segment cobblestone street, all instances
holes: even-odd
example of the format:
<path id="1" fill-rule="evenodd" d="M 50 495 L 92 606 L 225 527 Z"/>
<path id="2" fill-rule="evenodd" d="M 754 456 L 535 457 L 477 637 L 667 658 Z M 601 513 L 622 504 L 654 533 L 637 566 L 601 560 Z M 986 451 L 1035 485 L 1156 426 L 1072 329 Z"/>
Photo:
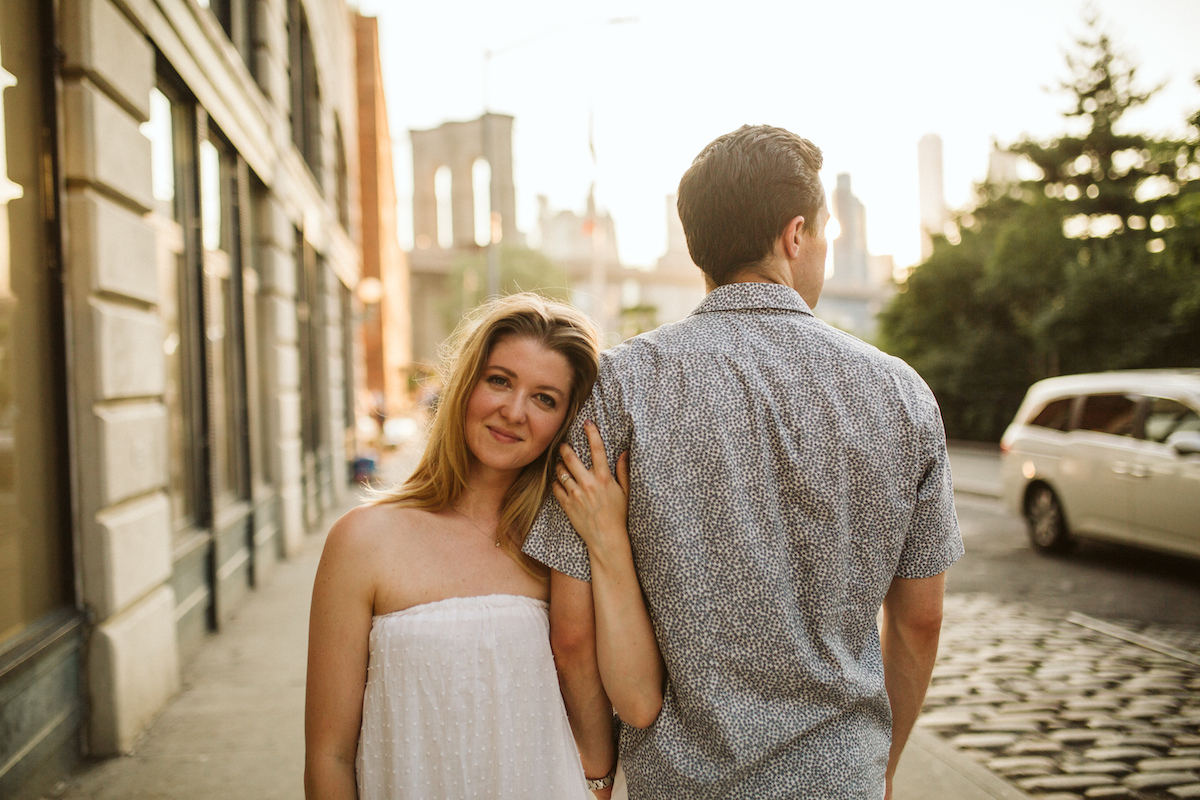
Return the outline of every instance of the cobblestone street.
<path id="1" fill-rule="evenodd" d="M 1159 626 L 1096 620 L 1074 614 L 1064 617 L 1050 610 L 974 594 L 948 596 L 939 658 L 920 724 L 1038 800 L 1080 800 L 1084 798 L 1132 798 L 1136 800 L 1171 800 L 1200 797 L 1200 628 L 1193 626 Z"/>

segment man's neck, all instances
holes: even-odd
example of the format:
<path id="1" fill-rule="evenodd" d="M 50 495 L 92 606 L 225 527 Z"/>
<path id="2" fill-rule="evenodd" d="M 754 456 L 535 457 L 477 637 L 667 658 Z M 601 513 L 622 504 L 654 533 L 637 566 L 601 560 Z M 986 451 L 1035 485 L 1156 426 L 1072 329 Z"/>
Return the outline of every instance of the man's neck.
<path id="1" fill-rule="evenodd" d="M 774 251 L 758 262 L 744 267 L 734 272 L 730 280 L 726 283 L 772 283 L 796 289 L 792 284 L 793 274 L 788 261 L 781 253 L 778 245 Z"/>

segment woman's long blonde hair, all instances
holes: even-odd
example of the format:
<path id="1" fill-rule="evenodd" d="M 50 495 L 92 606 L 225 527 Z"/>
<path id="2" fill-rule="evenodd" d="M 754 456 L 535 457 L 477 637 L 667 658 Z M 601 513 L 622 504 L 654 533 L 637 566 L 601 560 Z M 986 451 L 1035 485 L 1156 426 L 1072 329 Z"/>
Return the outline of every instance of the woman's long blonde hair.
<path id="1" fill-rule="evenodd" d="M 401 487 L 379 493 L 372 502 L 437 511 L 452 508 L 467 487 L 469 451 L 466 443 L 464 423 L 468 402 L 496 343 L 506 337 L 529 338 L 565 357 L 571 369 L 572 379 L 564 422 L 546 451 L 523 469 L 503 500 L 497 534 L 506 551 L 533 575 L 545 575 L 543 571 L 520 550 L 554 478 L 552 453 L 556 453 L 581 405 L 589 395 L 598 373 L 599 334 L 589 319 L 575 308 L 527 291 L 492 300 L 479 307 L 460 324 L 449 341 L 441 369 L 444 389 L 430 430 L 427 446 L 416 469 Z"/>

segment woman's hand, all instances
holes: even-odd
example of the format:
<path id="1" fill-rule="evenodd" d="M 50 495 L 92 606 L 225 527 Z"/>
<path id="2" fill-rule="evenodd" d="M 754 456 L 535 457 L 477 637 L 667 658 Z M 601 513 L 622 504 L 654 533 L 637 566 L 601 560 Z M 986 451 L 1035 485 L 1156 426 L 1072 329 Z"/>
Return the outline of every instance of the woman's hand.
<path id="1" fill-rule="evenodd" d="M 643 729 L 653 723 L 662 707 L 665 668 L 636 574 L 628 528 L 629 460 L 627 451 L 617 461 L 616 478 L 610 472 L 603 442 L 595 425 L 589 421 L 584 424 L 592 455 L 593 468 L 589 471 L 570 447 L 563 445 L 553 493 L 588 548 L 595 627 L 597 664 L 604 690 L 623 722 Z"/>
<path id="2" fill-rule="evenodd" d="M 593 467 L 590 471 L 568 444 L 560 446 L 561 461 L 557 467 L 557 479 L 552 488 L 554 495 L 594 557 L 607 560 L 617 552 L 629 551 L 627 527 L 629 476 L 629 463 L 628 452 L 622 453 L 617 461 L 615 478 L 608 466 L 606 451 L 598 430 L 590 420 L 584 426 L 590 445 Z"/>

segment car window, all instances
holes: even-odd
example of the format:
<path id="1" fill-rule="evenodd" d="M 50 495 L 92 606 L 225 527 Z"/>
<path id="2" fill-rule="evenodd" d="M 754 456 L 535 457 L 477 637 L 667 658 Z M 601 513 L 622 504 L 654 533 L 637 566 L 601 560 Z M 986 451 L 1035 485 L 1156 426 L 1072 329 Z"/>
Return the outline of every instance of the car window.
<path id="1" fill-rule="evenodd" d="M 1144 436 L 1148 441 L 1163 442 L 1173 433 L 1180 431 L 1200 431 L 1200 414 L 1183 404 L 1167 398 L 1150 398 L 1144 425 Z"/>
<path id="2" fill-rule="evenodd" d="M 1062 431 L 1067 430 L 1070 420 L 1072 404 L 1075 398 L 1063 398 L 1049 403 L 1030 421 L 1030 425 Z"/>
<path id="3" fill-rule="evenodd" d="M 1083 411 L 1077 429 L 1093 431 L 1121 436 L 1131 436 L 1137 409 L 1137 397 L 1123 394 L 1100 394 L 1087 396 L 1084 401 Z"/>

